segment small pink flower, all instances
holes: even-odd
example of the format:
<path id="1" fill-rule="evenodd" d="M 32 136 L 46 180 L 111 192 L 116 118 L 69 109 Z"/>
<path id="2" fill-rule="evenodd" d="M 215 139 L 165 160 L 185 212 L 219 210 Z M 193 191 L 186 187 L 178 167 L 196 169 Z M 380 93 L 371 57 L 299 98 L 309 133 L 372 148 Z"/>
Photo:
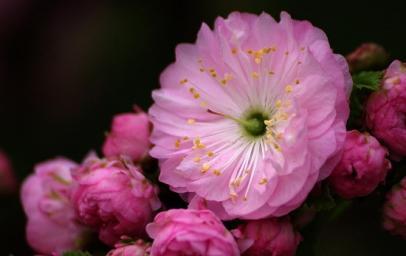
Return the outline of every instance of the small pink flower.
<path id="1" fill-rule="evenodd" d="M 158 209 L 161 205 L 157 195 L 157 188 L 148 182 L 138 168 L 129 163 L 119 160 L 112 161 L 91 156 L 87 158 L 80 168 L 75 171 L 74 179 L 78 182 L 72 193 L 72 200 L 78 216 L 82 223 L 99 230 L 99 236 L 100 240 L 109 245 L 114 245 L 122 235 L 137 237 L 145 234 L 144 227 L 152 219 L 154 211 Z"/>
<path id="2" fill-rule="evenodd" d="M 154 222 L 147 225 L 147 231 L 150 237 L 154 239 L 151 250 L 151 254 L 155 256 L 170 256 L 185 255 L 208 256 L 232 256 L 239 255 L 238 247 L 231 233 L 225 228 L 221 222 L 211 211 L 207 210 L 175 209 L 159 213 L 155 218 Z"/>
<path id="3" fill-rule="evenodd" d="M 366 133 L 363 134 L 355 130 L 347 132 L 343 155 L 341 160 L 334 170 L 329 178 L 329 182 L 337 194 L 344 198 L 349 199 L 355 197 L 365 196 L 371 193 L 385 178 L 388 171 L 391 167 L 390 161 L 386 158 L 388 154 L 386 149 L 372 136 Z"/>
<path id="4" fill-rule="evenodd" d="M 108 256 L 148 256 L 150 251 L 150 244 L 145 242 L 144 241 L 139 239 L 138 241 L 125 243 L 121 242 L 115 244 L 115 249 L 111 250 L 107 255 Z"/>
<path id="5" fill-rule="evenodd" d="M 26 228 L 26 233 L 28 242 L 35 251 L 45 254 L 60 253 L 67 250 L 79 249 L 83 245 L 87 230 L 76 220 L 74 210 L 69 199 L 69 194 L 73 183 L 71 173 L 72 169 L 76 167 L 76 163 L 63 158 L 59 158 L 38 164 L 35 168 L 35 173 L 29 176 L 22 185 L 21 198 L 24 210 L 28 218 L 28 222 Z"/>
<path id="6" fill-rule="evenodd" d="M 279 219 L 275 218 L 258 220 L 248 221 L 244 224 L 240 226 L 235 230 L 233 232 L 236 237 L 243 255 L 248 256 L 260 256 L 264 255 L 273 256 L 294 256 L 298 245 L 302 239 L 300 234 L 294 230 L 292 225 L 287 217 Z"/>
<path id="7" fill-rule="evenodd" d="M 384 228 L 393 234 L 398 235 L 406 239 L 406 177 L 401 180 L 401 182 L 397 185 L 395 185 L 392 189 L 387 195 L 387 200 L 385 204 L 383 209 L 384 217 L 383 224 Z"/>
<path id="8" fill-rule="evenodd" d="M 150 145 L 149 139 L 150 133 L 150 125 L 147 113 L 140 111 L 137 113 L 127 113 L 116 115 L 113 119 L 111 131 L 107 136 L 103 146 L 103 154 L 107 157 L 112 157 L 125 156 L 130 157 L 133 161 L 138 161 L 147 155 Z"/>
<path id="9" fill-rule="evenodd" d="M 342 56 L 334 54 L 324 33 L 307 21 L 295 21 L 283 11 L 279 23 L 266 13 L 259 15 L 233 12 L 226 19 L 220 18 L 216 19 L 213 31 L 204 23 L 198 34 L 196 44 L 179 44 L 176 49 L 176 61 L 163 72 L 160 79 L 161 88 L 153 92 L 154 104 L 149 111 L 153 125 L 151 140 L 154 146 L 150 154 L 159 160 L 161 170 L 159 179 L 177 192 L 194 194 L 207 200 L 208 207 L 223 219 L 241 218 L 246 219 L 258 219 L 270 216 L 283 216 L 300 206 L 316 182 L 327 177 L 340 159 L 345 136 L 345 125 L 349 114 L 348 97 L 352 84 L 347 64 Z"/>
<path id="10" fill-rule="evenodd" d="M 17 187 L 17 182 L 14 175 L 10 162 L 7 156 L 1 150 L 0 152 L 0 193 L 10 193 L 16 191 Z"/>
<path id="11" fill-rule="evenodd" d="M 368 127 L 373 135 L 384 143 L 398 158 L 406 156 L 406 124 L 405 120 L 406 116 L 406 65 L 396 60 L 387 69 L 384 77 L 381 90 L 372 94 L 369 99 L 366 106 L 366 122 Z"/>

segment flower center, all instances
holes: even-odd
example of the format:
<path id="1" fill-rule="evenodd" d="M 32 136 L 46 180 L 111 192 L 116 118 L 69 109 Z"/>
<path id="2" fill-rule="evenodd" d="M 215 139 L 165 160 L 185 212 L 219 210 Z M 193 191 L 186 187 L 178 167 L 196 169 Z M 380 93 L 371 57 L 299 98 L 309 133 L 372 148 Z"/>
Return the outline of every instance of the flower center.
<path id="1" fill-rule="evenodd" d="M 254 138 L 262 136 L 266 134 L 267 128 L 266 130 L 266 125 L 264 121 L 268 119 L 267 115 L 258 111 L 249 114 L 244 118 L 243 118 L 241 123 L 240 124 L 247 135 Z"/>

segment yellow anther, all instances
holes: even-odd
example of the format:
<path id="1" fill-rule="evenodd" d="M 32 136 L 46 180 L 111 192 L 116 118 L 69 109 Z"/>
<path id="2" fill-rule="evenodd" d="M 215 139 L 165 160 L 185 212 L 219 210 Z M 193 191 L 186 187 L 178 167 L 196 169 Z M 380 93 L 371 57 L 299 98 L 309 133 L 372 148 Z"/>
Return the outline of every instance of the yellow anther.
<path id="1" fill-rule="evenodd" d="M 194 141 L 194 145 L 192 149 L 202 149 L 206 146 L 205 145 L 201 143 L 200 138 L 196 138 Z"/>
<path id="2" fill-rule="evenodd" d="M 253 73 L 251 74 L 254 79 L 258 79 L 259 78 L 259 74 L 258 73 L 254 71 L 255 72 L 251 72 Z"/>
<path id="3" fill-rule="evenodd" d="M 201 158 L 197 156 L 198 157 L 194 157 L 193 161 L 196 163 L 199 163 L 201 160 Z"/>
<path id="4" fill-rule="evenodd" d="M 203 107 L 207 107 L 208 103 L 207 105 L 207 102 L 202 101 L 201 103 L 200 101 L 200 106 Z"/>
<path id="5" fill-rule="evenodd" d="M 267 54 L 271 52 L 271 48 L 264 48 L 263 50 L 265 54 Z"/>
<path id="6" fill-rule="evenodd" d="M 231 54 L 237 54 L 237 48 L 232 48 L 231 52 L 233 53 Z"/>
<path id="7" fill-rule="evenodd" d="M 188 136 L 184 136 L 182 139 L 185 141 L 189 139 L 189 137 Z"/>
<path id="8" fill-rule="evenodd" d="M 273 71 L 269 71 L 268 74 L 271 75 L 271 76 L 275 74 Z"/>
<path id="9" fill-rule="evenodd" d="M 200 98 L 200 94 L 196 92 L 196 93 L 193 94 L 193 97 L 196 99 Z"/>
<path id="10" fill-rule="evenodd" d="M 273 122 L 272 119 L 268 119 L 270 120 L 265 120 L 264 123 L 266 126 L 272 126 Z"/>
<path id="11" fill-rule="evenodd" d="M 189 90 L 189 92 L 193 94 L 194 92 L 195 94 L 195 89 L 192 87 L 190 87 Z"/>
<path id="12" fill-rule="evenodd" d="M 285 92 L 287 93 L 291 93 L 293 89 L 294 88 L 290 85 L 287 85 L 285 88 Z"/>
<path id="13" fill-rule="evenodd" d="M 233 202 L 234 201 L 236 200 L 238 196 L 235 192 L 231 192 L 230 194 L 230 198 Z"/>
<path id="14" fill-rule="evenodd" d="M 260 185 L 264 185 L 268 183 L 268 180 L 266 178 L 262 178 L 259 182 Z"/>
<path id="15" fill-rule="evenodd" d="M 253 54 L 253 50 L 247 50 L 248 55 L 249 54 Z"/>
<path id="16" fill-rule="evenodd" d="M 254 61 L 255 61 L 256 64 L 260 64 L 262 60 L 262 57 L 255 57 Z"/>
<path id="17" fill-rule="evenodd" d="M 181 142 L 178 138 L 175 142 L 175 148 L 180 148 Z"/>
<path id="18" fill-rule="evenodd" d="M 241 178 L 236 178 L 232 183 L 233 186 L 238 187 L 240 186 L 241 182 Z"/>
<path id="19" fill-rule="evenodd" d="M 187 123 L 191 125 L 194 124 L 195 124 L 196 121 L 194 121 L 196 120 L 191 118 L 187 120 Z"/>
<path id="20" fill-rule="evenodd" d="M 282 105 L 282 101 L 278 99 L 277 101 L 276 99 L 275 106 L 276 108 L 280 108 Z"/>
<path id="21" fill-rule="evenodd" d="M 277 48 L 275 47 L 271 47 L 271 51 L 274 52 L 278 51 L 277 50 Z"/>
<path id="22" fill-rule="evenodd" d="M 222 175 L 221 174 L 220 170 L 216 169 L 214 169 L 213 172 L 214 175 L 218 176 Z"/>
<path id="23" fill-rule="evenodd" d="M 180 84 L 183 85 L 187 83 L 188 81 L 189 80 L 185 78 L 185 79 L 180 80 Z"/>
<path id="24" fill-rule="evenodd" d="M 214 155 L 215 154 L 211 151 L 208 151 L 207 154 L 208 157 L 213 157 Z"/>
<path id="25" fill-rule="evenodd" d="M 299 84 L 300 82 L 300 80 L 296 79 L 295 82 L 295 84 Z"/>
<path id="26" fill-rule="evenodd" d="M 210 168 L 210 164 L 206 163 L 205 162 L 202 166 L 202 171 L 207 172 Z"/>
<path id="27" fill-rule="evenodd" d="M 225 79 L 223 79 L 220 81 L 222 85 L 226 85 L 227 84 L 227 80 Z"/>
<path id="28" fill-rule="evenodd" d="M 276 151 L 281 152 L 281 148 L 278 144 L 274 143 L 273 146 Z"/>
<path id="29" fill-rule="evenodd" d="M 212 67 L 210 70 L 209 68 L 209 71 L 212 77 L 217 77 L 217 73 L 216 72 Z"/>

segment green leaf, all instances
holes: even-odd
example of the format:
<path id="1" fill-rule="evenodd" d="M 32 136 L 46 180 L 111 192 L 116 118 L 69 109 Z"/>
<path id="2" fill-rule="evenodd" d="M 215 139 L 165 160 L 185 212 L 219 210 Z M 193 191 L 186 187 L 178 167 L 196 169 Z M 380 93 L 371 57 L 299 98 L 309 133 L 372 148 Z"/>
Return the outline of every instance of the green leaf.
<path id="1" fill-rule="evenodd" d="M 381 71 L 363 71 L 352 76 L 353 82 L 353 90 L 355 89 L 359 89 L 359 90 L 363 89 L 367 89 L 372 91 L 376 91 L 380 88 L 381 80 L 383 76 L 383 72 Z"/>
<path id="2" fill-rule="evenodd" d="M 92 256 L 89 252 L 77 251 L 66 251 L 68 252 L 64 252 L 63 255 L 64 256 Z"/>

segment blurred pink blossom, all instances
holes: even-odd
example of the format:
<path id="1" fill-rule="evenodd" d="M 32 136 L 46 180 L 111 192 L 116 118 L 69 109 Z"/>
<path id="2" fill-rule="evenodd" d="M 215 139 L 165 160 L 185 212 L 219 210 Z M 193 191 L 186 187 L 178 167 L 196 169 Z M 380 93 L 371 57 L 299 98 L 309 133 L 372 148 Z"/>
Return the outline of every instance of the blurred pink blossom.
<path id="1" fill-rule="evenodd" d="M 147 231 L 150 237 L 154 239 L 151 249 L 151 254 L 155 256 L 199 255 L 202 256 L 233 256 L 240 255 L 237 244 L 229 231 L 224 227 L 222 223 L 211 211 L 207 210 L 173 209 L 168 211 L 159 213 L 155 218 L 154 222 L 147 225 Z"/>
<path id="2" fill-rule="evenodd" d="M 87 234 L 87 229 L 79 223 L 75 217 L 75 213 L 69 199 L 69 194 L 73 183 L 71 173 L 72 169 L 78 166 L 77 164 L 69 160 L 62 158 L 57 158 L 36 165 L 35 172 L 26 179 L 22 186 L 21 193 L 21 198 L 24 210 L 27 216 L 28 220 L 26 231 L 27 240 L 31 247 L 37 252 L 49 255 L 53 253 L 61 253 L 67 250 L 79 249 L 84 245 Z"/>
<path id="3" fill-rule="evenodd" d="M 107 255 L 108 256 L 145 256 L 149 255 L 150 249 L 150 244 L 143 241 L 143 240 L 139 239 L 139 240 L 132 242 L 119 242 L 115 244 L 115 248 L 110 251 Z M 122 240 L 126 240 L 129 238 L 125 237 L 121 237 Z"/>
<path id="4" fill-rule="evenodd" d="M 107 136 L 103 146 L 103 152 L 106 157 L 123 156 L 130 157 L 134 161 L 139 161 L 147 155 L 150 145 L 149 139 L 150 133 L 150 125 L 147 113 L 140 111 L 137 113 L 125 113 L 114 116 L 110 133 Z"/>
<path id="5" fill-rule="evenodd" d="M 366 133 L 361 133 L 355 130 L 347 132 L 345 143 L 343 156 L 329 178 L 330 185 L 338 195 L 344 198 L 349 199 L 368 195 L 384 180 L 388 171 L 391 167 L 390 161 L 386 158 L 388 155 L 387 150 L 372 136 Z"/>
<path id="6" fill-rule="evenodd" d="M 13 192 L 17 190 L 17 182 L 10 162 L 6 154 L 1 151 L 0 152 L 0 193 L 9 193 Z"/>
<path id="7" fill-rule="evenodd" d="M 143 236 L 145 233 L 145 226 L 153 217 L 154 211 L 160 208 L 161 204 L 157 196 L 158 188 L 151 184 L 142 174 L 140 169 L 122 160 L 114 160 L 100 159 L 95 156 L 90 156 L 84 162 L 75 172 L 74 178 L 77 183 L 73 190 L 71 198 L 79 218 L 82 223 L 99 230 L 99 239 L 105 243 L 112 246 L 117 242 L 122 235 L 127 235 L 133 237 Z"/>
<path id="8" fill-rule="evenodd" d="M 391 191 L 387 195 L 387 199 L 384 205 L 383 214 L 383 224 L 384 228 L 393 234 L 398 235 L 406 239 L 406 177 L 404 177 L 399 184 L 394 186 Z"/>
<path id="9" fill-rule="evenodd" d="M 369 99 L 366 106 L 366 123 L 371 132 L 375 137 L 383 142 L 390 150 L 394 154 L 395 158 L 401 158 L 406 156 L 406 124 L 405 120 L 406 116 L 406 65 L 395 59 L 387 69 L 384 77 L 381 90 L 372 94 Z"/>
<path id="10" fill-rule="evenodd" d="M 298 245 L 302 239 L 301 235 L 295 230 L 290 222 L 288 216 L 280 219 L 275 218 L 258 220 L 247 221 L 245 224 L 239 226 L 233 233 L 236 237 L 242 253 L 242 255 L 249 256 L 261 256 L 265 255 L 272 256 L 294 256 Z"/>

